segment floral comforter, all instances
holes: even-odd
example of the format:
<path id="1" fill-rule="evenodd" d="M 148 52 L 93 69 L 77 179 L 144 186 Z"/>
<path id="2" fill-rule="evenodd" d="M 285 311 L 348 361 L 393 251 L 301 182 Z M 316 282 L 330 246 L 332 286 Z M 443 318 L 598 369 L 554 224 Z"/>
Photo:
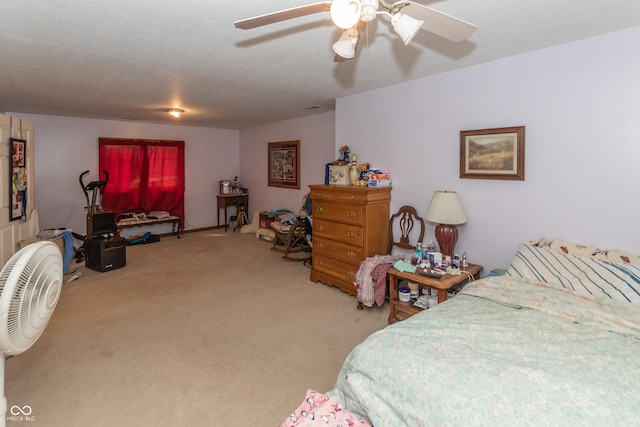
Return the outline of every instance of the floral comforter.
<path id="1" fill-rule="evenodd" d="M 470 284 L 453 299 L 374 334 L 353 350 L 345 362 L 334 388 L 327 395 L 336 397 L 348 409 L 376 427 L 386 426 L 559 425 L 640 425 L 640 305 L 619 301 L 580 295 L 535 281 L 505 277 L 491 277 Z"/>

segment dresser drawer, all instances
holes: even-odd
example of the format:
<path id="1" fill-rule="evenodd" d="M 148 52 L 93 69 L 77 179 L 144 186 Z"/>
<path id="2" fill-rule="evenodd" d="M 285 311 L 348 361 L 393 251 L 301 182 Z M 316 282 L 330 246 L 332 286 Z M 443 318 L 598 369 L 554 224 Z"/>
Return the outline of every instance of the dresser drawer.
<path id="1" fill-rule="evenodd" d="M 334 278 L 341 282 L 352 283 L 357 272 L 358 264 L 355 265 L 337 260 L 314 252 L 312 262 L 312 266 L 313 270 Z"/>
<path id="2" fill-rule="evenodd" d="M 313 252 L 314 256 L 318 254 L 329 257 L 352 264 L 357 266 L 361 260 L 365 258 L 363 248 L 315 236 L 313 237 Z"/>
<path id="3" fill-rule="evenodd" d="M 314 218 L 313 223 L 313 237 L 328 238 L 326 239 L 334 240 L 358 247 L 363 247 L 364 240 L 363 235 L 363 228 L 361 227 L 328 221 Z"/>
<path id="4" fill-rule="evenodd" d="M 318 201 L 313 204 L 313 219 L 326 220 L 348 224 L 361 226 L 363 225 L 364 209 L 362 205 L 337 204 L 328 202 Z"/>
<path id="5" fill-rule="evenodd" d="M 310 185 L 310 195 L 314 203 L 317 201 L 330 200 L 336 202 L 357 203 L 388 202 L 390 199 L 390 195 L 391 187 L 372 188 L 346 185 L 347 186 L 333 185 Z"/>
<path id="6" fill-rule="evenodd" d="M 394 321 L 398 321 L 405 320 L 423 310 L 415 306 L 410 302 L 405 302 L 395 301 L 395 303 L 391 305 L 390 316 Z"/>

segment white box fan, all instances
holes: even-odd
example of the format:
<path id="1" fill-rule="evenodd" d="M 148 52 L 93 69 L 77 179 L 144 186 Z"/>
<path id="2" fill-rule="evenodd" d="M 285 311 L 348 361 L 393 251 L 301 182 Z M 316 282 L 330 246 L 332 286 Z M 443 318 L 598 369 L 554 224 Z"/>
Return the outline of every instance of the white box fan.
<path id="1" fill-rule="evenodd" d="M 0 350 L 3 354 L 0 360 L 0 386 L 2 393 L 0 420 L 0 426 L 6 426 L 7 401 L 4 391 L 5 357 L 19 354 L 30 348 L 42 334 L 60 297 L 63 280 L 63 264 L 62 255 L 57 245 L 49 241 L 43 241 L 28 245 L 12 256 L 0 272 Z"/>

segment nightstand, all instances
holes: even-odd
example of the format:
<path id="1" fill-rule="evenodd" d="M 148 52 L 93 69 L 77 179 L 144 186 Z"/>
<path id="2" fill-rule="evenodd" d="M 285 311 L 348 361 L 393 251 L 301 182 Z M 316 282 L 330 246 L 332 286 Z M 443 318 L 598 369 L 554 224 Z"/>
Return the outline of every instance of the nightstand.
<path id="1" fill-rule="evenodd" d="M 388 268 L 389 284 L 390 313 L 387 323 L 391 324 L 406 319 L 423 310 L 413 305 L 413 302 L 403 302 L 398 299 L 398 284 L 400 280 L 404 280 L 424 286 L 437 289 L 438 293 L 438 304 L 447 300 L 447 294 L 450 288 L 456 285 L 466 283 L 469 279 L 468 274 L 453 275 L 447 274 L 438 279 L 418 274 L 421 269 L 418 268 L 417 273 L 401 272 L 392 267 Z M 483 269 L 481 265 L 469 264 L 470 265 L 462 270 L 470 273 L 476 280 L 480 278 L 480 273 Z"/>

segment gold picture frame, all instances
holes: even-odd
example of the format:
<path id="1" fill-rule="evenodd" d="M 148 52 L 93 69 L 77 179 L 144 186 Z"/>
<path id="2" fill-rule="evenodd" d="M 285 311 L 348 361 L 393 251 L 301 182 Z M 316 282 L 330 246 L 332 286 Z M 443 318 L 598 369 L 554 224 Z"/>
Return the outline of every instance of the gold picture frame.
<path id="1" fill-rule="evenodd" d="M 268 143 L 268 186 L 298 189 L 300 188 L 300 157 L 299 155 L 300 141 L 295 141 L 273 142 Z"/>
<path id="2" fill-rule="evenodd" d="M 221 180 L 220 183 L 220 195 L 230 195 L 232 192 L 231 185 L 231 181 L 229 180 Z"/>
<path id="3" fill-rule="evenodd" d="M 460 131 L 460 178 L 508 180 L 524 180 L 525 172 L 525 126 Z"/>

